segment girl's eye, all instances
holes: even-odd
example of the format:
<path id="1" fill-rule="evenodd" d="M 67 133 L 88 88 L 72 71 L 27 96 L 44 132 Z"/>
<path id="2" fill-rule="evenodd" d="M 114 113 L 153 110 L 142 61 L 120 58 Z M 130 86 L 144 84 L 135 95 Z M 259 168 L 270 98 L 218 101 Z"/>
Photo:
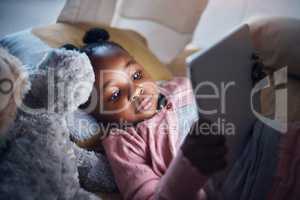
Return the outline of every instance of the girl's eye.
<path id="1" fill-rule="evenodd" d="M 142 77 L 142 72 L 141 71 L 137 71 L 132 75 L 132 79 L 135 80 L 140 80 Z"/>
<path id="2" fill-rule="evenodd" d="M 119 97 L 121 95 L 121 91 L 120 90 L 116 90 L 116 92 L 115 90 L 111 96 L 110 100 L 112 101 L 116 101 Z"/>

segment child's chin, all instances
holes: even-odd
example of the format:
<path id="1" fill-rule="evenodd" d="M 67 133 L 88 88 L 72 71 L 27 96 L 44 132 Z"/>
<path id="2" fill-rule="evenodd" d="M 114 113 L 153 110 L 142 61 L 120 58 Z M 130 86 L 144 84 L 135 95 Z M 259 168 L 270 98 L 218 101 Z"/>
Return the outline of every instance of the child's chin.
<path id="1" fill-rule="evenodd" d="M 156 110 L 154 109 L 150 109 L 152 110 L 146 110 L 142 112 L 141 112 L 137 115 L 138 121 L 142 121 L 150 118 L 156 113 Z"/>
<path id="2" fill-rule="evenodd" d="M 145 117 L 146 118 L 152 117 L 156 112 L 156 110 L 154 109 L 150 109 L 152 110 L 148 110 L 144 112 L 143 113 L 143 114 Z"/>

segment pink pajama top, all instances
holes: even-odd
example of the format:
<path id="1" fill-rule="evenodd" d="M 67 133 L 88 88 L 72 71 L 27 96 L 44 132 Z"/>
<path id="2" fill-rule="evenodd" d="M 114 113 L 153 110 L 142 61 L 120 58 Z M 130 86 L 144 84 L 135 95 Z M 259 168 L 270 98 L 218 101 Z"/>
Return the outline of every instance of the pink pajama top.
<path id="1" fill-rule="evenodd" d="M 205 199 L 205 192 L 201 189 L 208 179 L 197 170 L 182 153 L 179 147 L 184 137 L 183 132 L 188 132 L 191 124 L 194 119 L 188 120 L 189 116 L 198 115 L 189 110 L 184 114 L 178 114 L 187 107 L 195 103 L 192 88 L 189 79 L 183 78 L 175 78 L 171 80 L 160 85 L 159 90 L 167 98 L 167 104 L 157 113 L 152 117 L 139 123 L 135 126 L 127 127 L 124 129 L 112 129 L 109 135 L 103 141 L 103 145 L 117 184 L 124 199 L 129 200 L 166 199 L 172 200 L 181 199 Z M 186 120 L 181 118 L 185 116 Z"/>

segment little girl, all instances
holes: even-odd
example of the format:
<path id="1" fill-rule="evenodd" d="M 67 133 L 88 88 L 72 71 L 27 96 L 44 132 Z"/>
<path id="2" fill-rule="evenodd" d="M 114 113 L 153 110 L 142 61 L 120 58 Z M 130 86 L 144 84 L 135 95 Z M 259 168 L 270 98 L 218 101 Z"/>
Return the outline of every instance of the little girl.
<path id="1" fill-rule="evenodd" d="M 201 125 L 205 124 L 209 125 L 207 120 L 202 119 L 198 120 L 193 93 L 189 80 L 184 78 L 175 78 L 159 85 L 154 82 L 142 66 L 121 46 L 108 40 L 109 36 L 105 30 L 95 28 L 87 32 L 83 39 L 87 45 L 80 50 L 87 54 L 94 69 L 96 79 L 95 83 L 96 95 L 92 95 L 89 102 L 96 105 L 92 112 L 99 122 L 111 127 L 109 133 L 102 141 L 103 146 L 115 177 L 116 182 L 124 199 L 129 200 L 164 199 L 205 199 L 205 193 L 203 187 L 211 175 L 225 168 L 226 164 L 225 158 L 226 150 L 224 137 L 211 135 L 206 129 L 200 129 Z"/>

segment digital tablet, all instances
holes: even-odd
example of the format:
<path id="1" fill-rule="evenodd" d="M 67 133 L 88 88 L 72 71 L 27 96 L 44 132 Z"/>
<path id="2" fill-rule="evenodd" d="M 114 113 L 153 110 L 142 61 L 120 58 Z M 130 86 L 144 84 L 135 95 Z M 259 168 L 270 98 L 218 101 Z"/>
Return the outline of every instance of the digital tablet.
<path id="1" fill-rule="evenodd" d="M 252 86 L 251 74 L 253 63 L 251 57 L 254 52 L 249 31 L 249 26 L 246 24 L 239 27 L 230 33 L 210 48 L 202 52 L 196 53 L 187 58 L 188 70 L 188 76 L 190 77 L 198 107 L 199 117 L 204 117 L 212 121 L 213 133 L 220 134 L 225 134 L 227 138 L 231 136 L 239 136 L 234 139 L 230 139 L 230 143 L 235 143 L 243 135 L 249 133 L 255 120 L 255 117 L 251 109 L 250 103 Z M 255 106 L 257 109 L 257 99 L 254 99 Z"/>

